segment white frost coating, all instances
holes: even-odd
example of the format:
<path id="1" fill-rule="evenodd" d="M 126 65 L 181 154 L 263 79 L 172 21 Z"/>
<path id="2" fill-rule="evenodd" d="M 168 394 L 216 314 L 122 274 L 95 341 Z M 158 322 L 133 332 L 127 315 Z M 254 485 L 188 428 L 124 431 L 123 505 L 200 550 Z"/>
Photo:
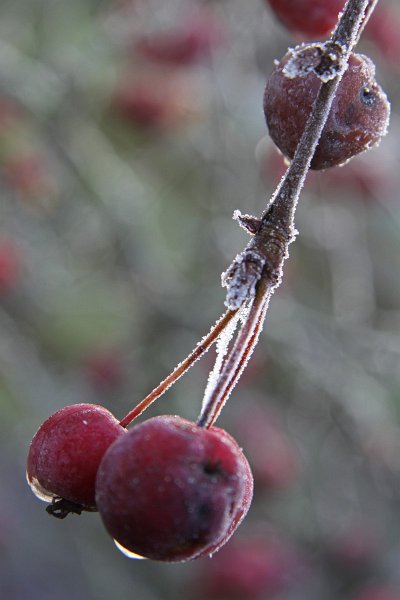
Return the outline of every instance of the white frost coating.
<path id="1" fill-rule="evenodd" d="M 217 355 L 213 369 L 210 371 L 207 384 L 202 401 L 202 411 L 205 409 L 213 391 L 217 385 L 219 376 L 223 365 L 225 355 L 227 354 L 228 348 L 237 326 L 239 319 L 243 322 L 248 313 L 248 307 L 239 309 L 228 325 L 220 335 L 216 344 L 216 353 Z"/>

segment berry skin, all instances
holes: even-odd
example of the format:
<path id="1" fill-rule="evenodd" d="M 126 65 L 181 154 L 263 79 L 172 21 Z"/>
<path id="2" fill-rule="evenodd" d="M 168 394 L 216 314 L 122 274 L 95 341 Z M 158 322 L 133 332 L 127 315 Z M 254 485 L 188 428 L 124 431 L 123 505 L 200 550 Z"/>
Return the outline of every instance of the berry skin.
<path id="1" fill-rule="evenodd" d="M 353 156 L 379 143 L 382 137 L 386 134 L 390 111 L 390 106 L 386 96 L 374 79 L 375 69 L 371 60 L 364 55 L 352 54 L 349 60 L 349 66 L 340 83 L 329 115 L 310 167 L 317 170 L 344 164 Z M 288 158 L 292 159 L 321 84 L 318 77 L 312 72 L 304 76 L 287 77 L 283 69 L 293 54 L 289 51 L 276 67 L 267 82 L 264 97 L 264 111 L 270 136 L 281 152 Z"/>
<path id="2" fill-rule="evenodd" d="M 287 29 L 307 39 L 317 38 L 321 36 L 324 37 L 332 31 L 336 24 L 339 13 L 343 8 L 345 4 L 345 0 L 268 0 L 269 4 L 277 17 Z"/>
<path id="3" fill-rule="evenodd" d="M 134 427 L 122 438 L 116 441 L 105 454 L 98 471 L 96 485 L 96 503 L 106 528 L 122 550 L 156 560 L 172 562 L 187 560 L 212 553 L 225 543 L 239 524 L 248 510 L 252 496 L 252 475 L 247 461 L 238 445 L 229 434 L 218 428 L 205 429 L 177 416 L 162 416 L 152 418 Z"/>
<path id="4" fill-rule="evenodd" d="M 105 452 L 112 443 L 126 432 L 115 417 L 103 407 L 91 404 L 75 404 L 63 408 L 52 415 L 41 425 L 32 440 L 29 451 L 27 465 L 27 480 L 34 494 L 42 500 L 49 501 L 59 498 L 87 509 L 95 509 L 95 480 L 98 466 Z"/>

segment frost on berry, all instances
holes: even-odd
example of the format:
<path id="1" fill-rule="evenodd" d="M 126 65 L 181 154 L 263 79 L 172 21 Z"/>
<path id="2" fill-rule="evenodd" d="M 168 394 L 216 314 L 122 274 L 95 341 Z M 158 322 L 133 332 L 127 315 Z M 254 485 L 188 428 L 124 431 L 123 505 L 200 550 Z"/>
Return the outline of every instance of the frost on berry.
<path id="1" fill-rule="evenodd" d="M 390 105 L 384 92 L 375 80 L 375 67 L 371 60 L 364 55 L 350 54 L 348 66 L 341 80 L 311 165 L 311 169 L 321 169 L 344 164 L 352 157 L 378 144 L 387 131 L 390 111 Z M 321 77 L 312 71 L 296 77 L 293 60 L 297 60 L 297 51 L 289 51 L 276 66 L 267 83 L 264 96 L 264 111 L 270 136 L 279 149 L 287 158 L 292 159 L 310 114 L 321 84 Z M 289 77 L 286 71 L 289 63 Z"/>
<path id="2" fill-rule="evenodd" d="M 95 509 L 95 480 L 98 466 L 104 453 L 114 440 L 127 432 L 109 411 L 100 406 L 89 404 L 77 404 L 65 407 L 52 415 L 43 423 L 36 433 L 30 445 L 27 463 L 27 480 L 34 494 L 40 499 L 51 503 L 47 512 L 57 517 L 62 518 L 71 511 L 79 514 L 82 509 Z"/>
<path id="3" fill-rule="evenodd" d="M 130 556 L 134 554 L 156 560 L 172 562 L 186 560 L 214 552 L 227 541 L 248 510 L 252 496 L 252 477 L 248 463 L 236 442 L 224 431 L 214 427 L 207 429 L 198 426 L 191 422 L 176 416 L 164 416 L 153 418 L 133 427 L 127 434 L 113 444 L 105 454 L 98 471 L 96 485 L 96 503 L 105 526 L 120 548 Z"/>
<path id="4" fill-rule="evenodd" d="M 290 51 L 291 55 L 282 69 L 283 74 L 290 79 L 298 77 L 304 77 L 312 72 L 324 83 L 336 77 L 343 67 L 343 61 L 342 56 L 345 49 L 337 43 L 326 42 L 326 43 L 303 44 Z"/>

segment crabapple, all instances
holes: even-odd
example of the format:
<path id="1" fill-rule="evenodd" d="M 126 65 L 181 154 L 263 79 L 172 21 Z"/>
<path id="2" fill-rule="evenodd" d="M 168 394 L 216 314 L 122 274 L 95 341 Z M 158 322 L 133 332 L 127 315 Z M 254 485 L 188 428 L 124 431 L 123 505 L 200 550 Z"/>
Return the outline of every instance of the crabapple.
<path id="1" fill-rule="evenodd" d="M 127 122 L 146 131 L 164 131 L 172 129 L 196 118 L 201 113 L 204 94 L 203 86 L 198 79 L 187 73 L 182 73 L 175 69 L 146 68 L 138 72 L 125 75 L 118 84 L 112 98 L 112 109 Z"/>
<path id="2" fill-rule="evenodd" d="M 42 197 L 54 197 L 57 193 L 57 183 L 55 179 L 52 175 L 44 158 L 38 154 L 33 153 L 25 155 L 16 155 L 9 158 L 2 166 L 2 172 L 5 179 L 10 188 L 19 193 L 23 197 L 29 199 L 36 199 Z"/>
<path id="3" fill-rule="evenodd" d="M 345 0 L 267 0 L 276 16 L 286 28 L 306 38 L 316 38 L 320 36 L 325 36 L 332 31 L 338 19 L 338 15 L 345 5 Z"/>
<path id="4" fill-rule="evenodd" d="M 27 480 L 34 494 L 42 500 L 49 501 L 59 498 L 87 509 L 95 509 L 95 479 L 99 463 L 108 447 L 119 437 L 127 432 L 109 411 L 100 406 L 91 404 L 74 404 L 61 409 L 49 417 L 39 428 L 32 440 L 29 451 L 27 465 Z"/>
<path id="5" fill-rule="evenodd" d="M 14 101 L 0 95 L 0 137 L 7 133 L 11 127 L 16 127 L 22 118 L 21 112 L 19 108 Z"/>
<path id="6" fill-rule="evenodd" d="M 234 439 L 223 430 L 213 427 L 206 429 L 178 416 L 158 416 L 135 426 L 111 446 L 105 454 L 98 470 L 96 484 L 96 504 L 106 528 L 122 550 L 129 555 L 135 554 L 156 560 L 173 562 L 186 560 L 213 553 L 228 539 L 246 514 L 252 498 L 252 477 L 248 462 Z"/>
<path id="7" fill-rule="evenodd" d="M 275 597 L 298 578 L 304 569 L 301 559 L 287 542 L 268 532 L 256 535 L 252 534 L 240 535 L 231 540 L 212 560 L 201 564 L 194 583 L 195 597 L 214 599 L 222 599 L 258 600 Z"/>
<path id="8" fill-rule="evenodd" d="M 239 415 L 235 429 L 237 437 L 247 455 L 254 476 L 255 488 L 265 489 L 269 491 L 283 489 L 293 483 L 299 473 L 300 468 L 299 459 L 295 449 L 275 417 L 261 408 L 255 407 L 247 410 L 244 415 Z"/>
<path id="9" fill-rule="evenodd" d="M 399 592 L 396 592 L 390 588 L 385 585 L 372 585 L 359 591 L 351 600 L 399 600 L 400 596 Z"/>
<path id="10" fill-rule="evenodd" d="M 377 533 L 370 528 L 367 524 L 349 526 L 347 530 L 331 539 L 328 548 L 328 555 L 334 568 L 342 574 L 352 574 L 368 570 L 375 562 L 381 550 L 381 545 Z"/>
<path id="11" fill-rule="evenodd" d="M 22 270 L 22 259 L 20 250 L 12 238 L 2 238 L 0 241 L 0 295 L 6 293 L 16 285 Z"/>
<path id="12" fill-rule="evenodd" d="M 386 134 L 390 111 L 390 106 L 386 96 L 375 80 L 375 66 L 367 56 L 352 53 L 350 57 L 348 66 L 339 85 L 325 126 L 322 133 L 311 165 L 311 169 L 322 169 L 343 164 L 355 155 L 379 143 L 382 137 Z M 293 76 L 285 71 L 285 67 L 296 51 L 296 49 L 287 53 L 275 68 L 267 82 L 264 95 L 264 112 L 270 136 L 281 152 L 288 158 L 292 159 L 322 82 L 313 71 Z"/>
<path id="13" fill-rule="evenodd" d="M 212 17 L 212 15 L 207 13 L 192 19 L 173 29 L 168 31 L 158 32 L 141 37 L 137 42 L 135 46 L 135 52 L 144 58 L 155 63 L 168 65 L 181 66 L 191 65 L 205 56 L 209 54 L 213 47 L 220 42 L 222 33 L 218 24 Z"/>
<path id="14" fill-rule="evenodd" d="M 90 383 L 96 391 L 108 391 L 116 388 L 122 382 L 123 376 L 123 369 L 118 351 L 107 349 L 94 349 L 85 359 L 83 365 L 85 372 Z"/>
<path id="15" fill-rule="evenodd" d="M 366 27 L 365 34 L 375 45 L 379 51 L 383 59 L 393 68 L 398 68 L 398 59 L 400 51 L 400 42 L 398 33 L 400 25 L 400 12 L 399 7 L 395 5 L 385 5 L 378 4 L 373 13 Z"/>

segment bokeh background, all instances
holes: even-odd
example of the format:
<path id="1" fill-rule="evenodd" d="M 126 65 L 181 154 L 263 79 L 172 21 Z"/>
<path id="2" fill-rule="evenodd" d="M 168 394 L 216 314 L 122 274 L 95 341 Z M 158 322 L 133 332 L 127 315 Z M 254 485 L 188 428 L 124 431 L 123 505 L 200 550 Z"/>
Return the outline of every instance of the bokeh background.
<path id="1" fill-rule="evenodd" d="M 224 310 L 220 276 L 248 239 L 231 217 L 235 209 L 259 215 L 284 171 L 283 163 L 268 138 L 261 105 L 266 76 L 295 39 L 276 20 L 265 2 L 178 0 L 1 0 L 0 11 L 0 597 L 9 600 L 100 600 L 117 599 L 167 600 L 219 598 L 245 600 L 395 600 L 400 598 L 400 241 L 399 3 L 380 0 L 380 16 L 365 34 L 358 48 L 375 59 L 377 76 L 393 103 L 390 131 L 379 148 L 357 158 L 344 167 L 310 175 L 295 218 L 299 236 L 291 248 L 282 285 L 273 297 L 258 349 L 219 420 L 246 450 L 255 473 L 256 493 L 248 517 L 227 547 L 211 559 L 172 565 L 127 559 L 116 549 L 96 514 L 72 515 L 60 522 L 48 516 L 25 482 L 25 463 L 29 442 L 42 421 L 59 408 L 72 403 L 91 402 L 104 405 L 121 418 L 185 357 Z M 173 413 L 196 419 L 213 357 L 212 351 L 145 414 Z"/>

